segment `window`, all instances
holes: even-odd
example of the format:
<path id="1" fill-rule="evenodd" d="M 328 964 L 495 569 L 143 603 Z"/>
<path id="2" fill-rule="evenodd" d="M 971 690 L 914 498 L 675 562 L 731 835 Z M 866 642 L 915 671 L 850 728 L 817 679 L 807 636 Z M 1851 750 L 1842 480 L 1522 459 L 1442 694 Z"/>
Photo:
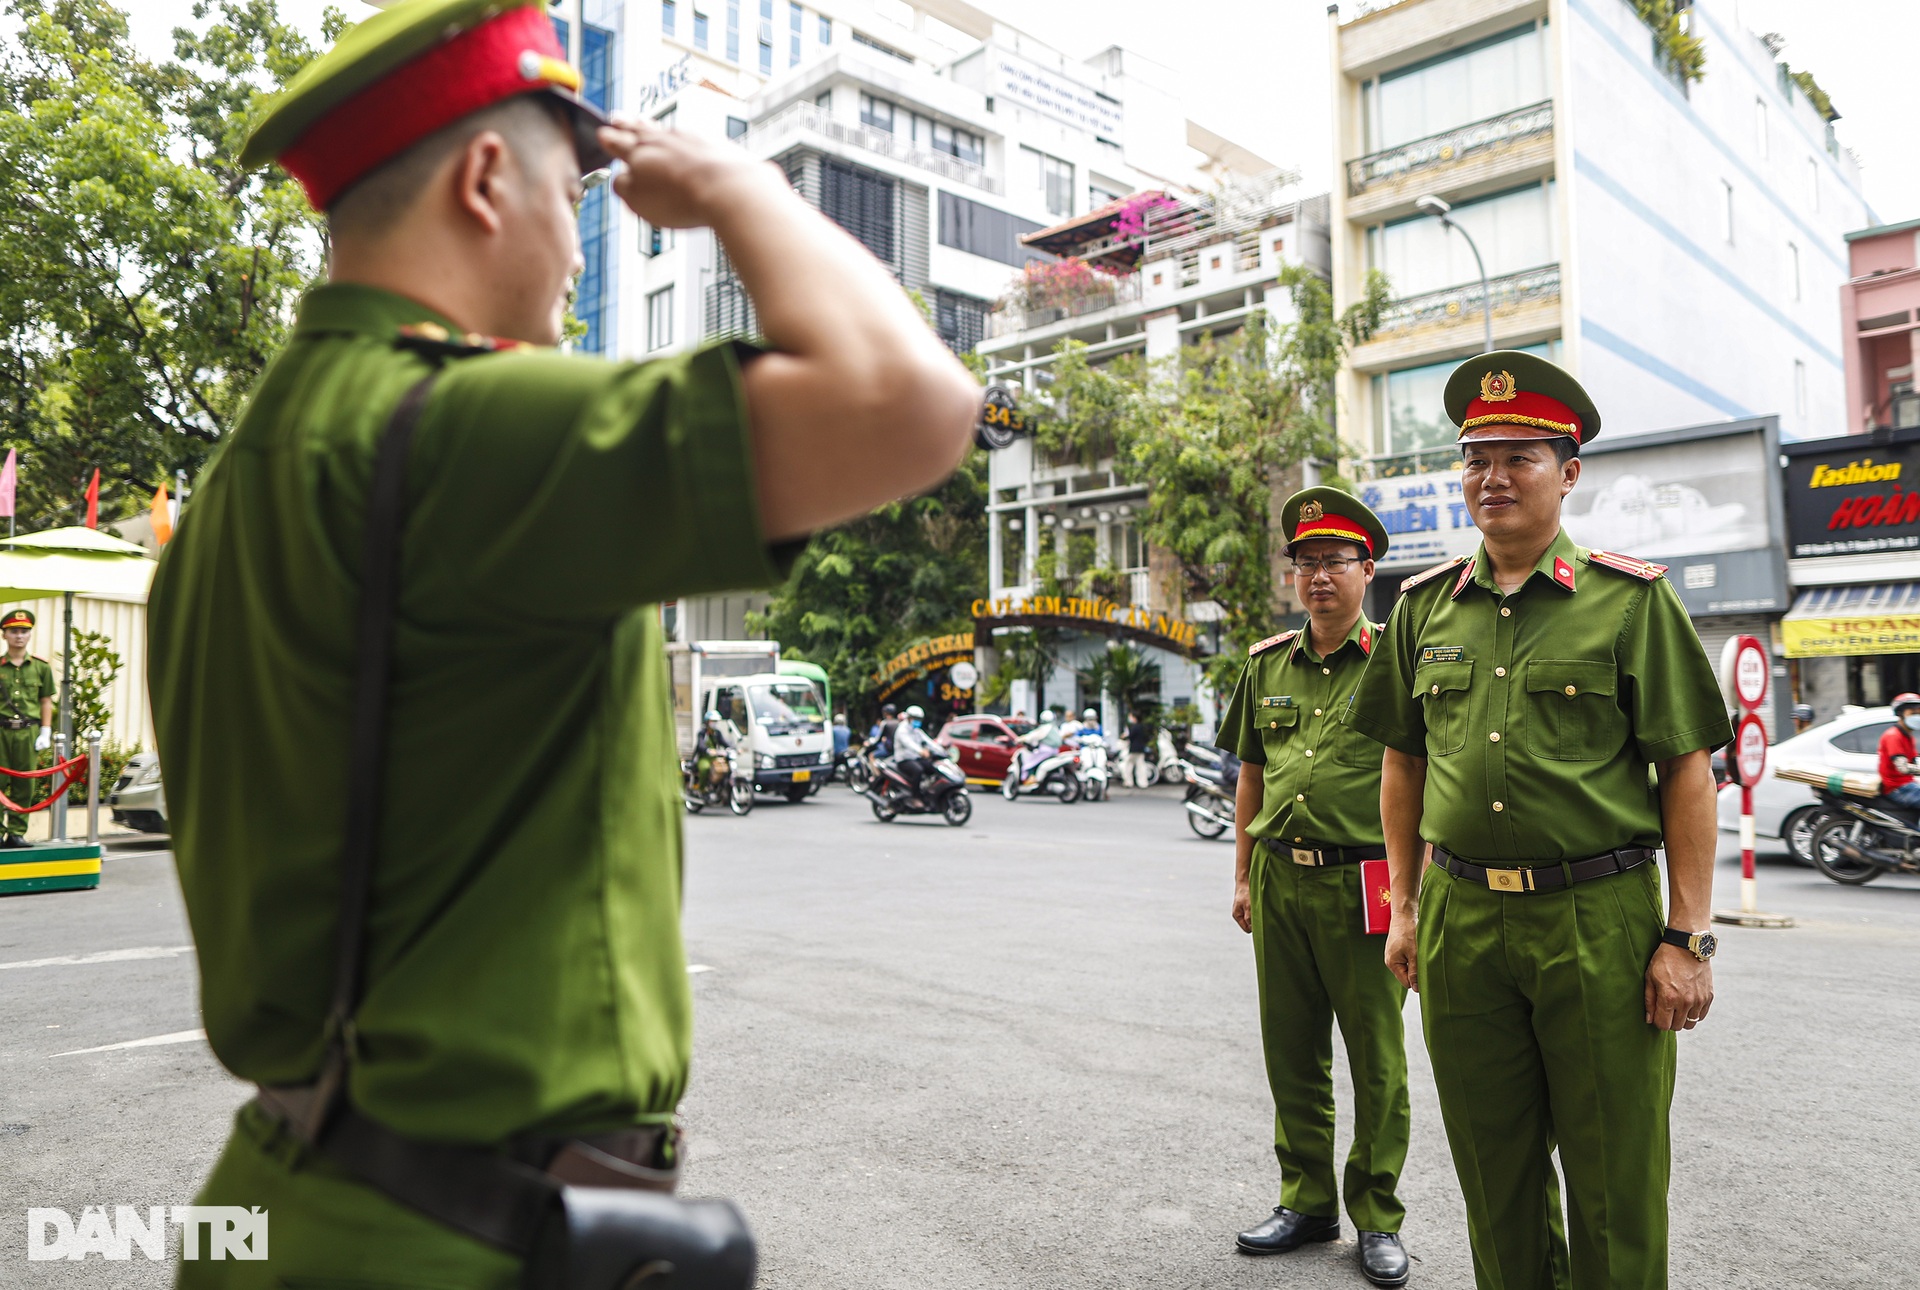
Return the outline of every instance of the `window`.
<path id="1" fill-rule="evenodd" d="M 1820 168 L 1817 158 L 1809 157 L 1807 161 L 1808 181 L 1808 198 L 1811 210 L 1818 212 L 1820 208 Z"/>
<path id="2" fill-rule="evenodd" d="M 557 39 L 563 51 L 569 51 L 567 55 L 571 59 L 570 26 L 566 20 L 550 16 L 550 21 Z"/>
<path id="3" fill-rule="evenodd" d="M 725 58 L 730 61 L 738 64 L 740 57 L 740 0 L 726 0 Z"/>
<path id="4" fill-rule="evenodd" d="M 798 2 L 790 2 L 789 13 L 789 66 L 796 66 L 801 58 L 804 8 Z"/>
<path id="5" fill-rule="evenodd" d="M 772 45 L 767 41 L 763 40 L 758 43 L 758 58 L 759 70 L 762 75 L 770 75 L 772 70 L 773 56 Z"/>
<path id="6" fill-rule="evenodd" d="M 673 249 L 675 245 L 674 230 L 660 227 L 645 221 L 640 221 L 640 242 L 642 253 L 650 257 L 657 256 Z"/>
<path id="7" fill-rule="evenodd" d="M 708 32 L 708 17 L 703 13 L 696 9 L 693 18 L 693 37 L 696 48 L 700 50 L 707 50 L 709 41 Z"/>
<path id="8" fill-rule="evenodd" d="M 984 337 L 986 318 L 991 306 L 984 300 L 936 288 L 934 295 L 935 331 L 955 353 L 963 355 L 971 352 Z"/>
<path id="9" fill-rule="evenodd" d="M 1451 216 L 1475 241 L 1485 259 L 1489 279 L 1557 263 L 1551 185 L 1533 185 L 1457 204 Z M 1478 285 L 1479 269 L 1465 240 L 1431 217 L 1416 216 L 1368 229 L 1368 265 L 1386 272 L 1396 297 L 1403 298 L 1467 284 Z"/>
<path id="10" fill-rule="evenodd" d="M 823 44 L 830 44 L 832 40 L 832 22 L 830 18 L 821 14 L 818 19 L 817 35 L 818 43 Z"/>
<path id="11" fill-rule="evenodd" d="M 674 298 L 674 287 L 670 285 L 647 295 L 647 347 L 649 352 L 667 348 L 673 344 Z"/>
<path id="12" fill-rule="evenodd" d="M 864 92 L 860 95 L 861 117 L 861 125 L 891 133 L 894 129 L 894 105 L 887 100 L 875 98 Z"/>
<path id="13" fill-rule="evenodd" d="M 1729 244 L 1734 243 L 1734 191 L 1730 182 L 1722 180 L 1722 232 L 1724 241 Z"/>
<path id="14" fill-rule="evenodd" d="M 1804 418 L 1808 412 L 1807 367 L 1804 361 L 1796 359 L 1793 365 L 1795 410 L 1798 415 Z"/>
<path id="15" fill-rule="evenodd" d="M 734 140 L 738 139 L 747 133 L 749 128 L 747 121 L 741 118 L 729 116 L 726 120 L 726 132 L 728 140 Z"/>
<path id="16" fill-rule="evenodd" d="M 1066 216 L 1072 213 L 1074 169 L 1071 163 L 1024 146 L 1020 149 L 1023 169 L 1031 186 L 1043 192 L 1048 213 L 1055 216 Z"/>
<path id="17" fill-rule="evenodd" d="M 603 186 L 588 190 L 579 205 L 578 224 L 583 266 L 576 288 L 573 313 L 587 328 L 575 346 L 583 353 L 607 353 L 612 350 L 610 331 L 612 317 L 608 262 L 614 220 L 607 187 Z M 582 98 L 603 112 L 612 105 L 613 32 L 583 23 L 579 59 Z"/>
<path id="18" fill-rule="evenodd" d="M 890 176 L 830 158 L 821 159 L 821 211 L 853 236 L 886 265 L 895 267 L 895 183 Z"/>
<path id="19" fill-rule="evenodd" d="M 826 112 L 830 112 L 832 107 L 832 93 L 830 89 L 821 91 L 814 99 L 815 107 Z"/>
<path id="20" fill-rule="evenodd" d="M 1130 193 L 1130 187 L 1097 174 L 1090 174 L 1088 185 L 1089 209 L 1094 209 L 1121 199 Z"/>
<path id="21" fill-rule="evenodd" d="M 609 30 L 583 23 L 579 70 L 583 80 L 581 95 L 590 104 L 604 112 L 611 108 L 611 85 L 613 66 L 613 33 Z"/>
<path id="22" fill-rule="evenodd" d="M 1375 444 L 1380 454 L 1393 455 L 1452 448 L 1459 433 L 1444 411 L 1444 387 L 1457 362 L 1450 361 L 1392 372 L 1372 378 L 1372 406 Z M 1545 344 L 1520 347 L 1525 352 L 1552 359 L 1552 346 Z"/>
<path id="23" fill-rule="evenodd" d="M 1017 267 L 1044 256 L 1021 245 L 1017 239 L 1023 234 L 1038 231 L 1042 226 L 946 191 L 938 193 L 938 244 Z"/>
<path id="24" fill-rule="evenodd" d="M 1802 300 L 1802 292 L 1799 251 L 1796 244 L 1791 241 L 1787 243 L 1789 286 L 1790 300 L 1797 301 Z"/>
<path id="25" fill-rule="evenodd" d="M 677 5 L 676 0 L 662 0 L 661 7 L 661 28 L 662 34 L 671 37 L 676 34 L 677 12 Z"/>
<path id="26" fill-rule="evenodd" d="M 851 34 L 854 42 L 910 64 L 914 61 L 910 55 L 876 40 L 862 32 L 856 30 Z"/>
<path id="27" fill-rule="evenodd" d="M 1880 738 L 1885 732 L 1893 727 L 1892 723 L 1883 722 L 1860 726 L 1833 736 L 1830 741 L 1833 747 L 1841 752 L 1868 754 L 1877 753 Z"/>
<path id="28" fill-rule="evenodd" d="M 1764 160 L 1768 155 L 1768 110 L 1764 99 L 1756 97 L 1754 105 L 1755 109 L 1756 149 L 1757 155 Z"/>
<path id="29" fill-rule="evenodd" d="M 1380 151 L 1549 99 L 1542 31 L 1533 24 L 1492 37 L 1465 49 L 1382 76 L 1362 98 L 1367 110 L 1367 131 L 1371 150 Z"/>

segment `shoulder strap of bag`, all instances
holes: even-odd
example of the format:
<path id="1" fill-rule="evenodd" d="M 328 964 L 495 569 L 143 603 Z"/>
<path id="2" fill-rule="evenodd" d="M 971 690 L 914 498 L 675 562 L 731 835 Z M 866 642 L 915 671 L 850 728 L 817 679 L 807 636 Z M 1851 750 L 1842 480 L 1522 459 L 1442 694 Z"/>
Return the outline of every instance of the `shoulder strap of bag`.
<path id="1" fill-rule="evenodd" d="M 365 936 L 384 780 L 388 697 L 400 567 L 400 534 L 404 518 L 406 471 L 413 436 L 438 373 L 424 377 L 407 390 L 387 422 L 378 441 L 368 496 L 363 542 L 361 591 L 354 639 L 356 655 L 346 821 L 342 852 L 340 915 L 336 931 L 333 985 L 326 1027 L 326 1051 L 306 1140 L 316 1141 L 341 1097 L 356 1041 L 355 1017 L 364 985 Z"/>

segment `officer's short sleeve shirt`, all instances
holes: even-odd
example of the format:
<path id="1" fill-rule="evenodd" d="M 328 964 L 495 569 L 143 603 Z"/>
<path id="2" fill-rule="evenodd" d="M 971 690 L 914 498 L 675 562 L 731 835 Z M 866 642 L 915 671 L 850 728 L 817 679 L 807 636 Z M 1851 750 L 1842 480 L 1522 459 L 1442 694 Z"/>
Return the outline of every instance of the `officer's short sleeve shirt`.
<path id="1" fill-rule="evenodd" d="M 402 297 L 358 286 L 325 286 L 307 296 L 289 344 L 266 371 L 241 422 L 205 473 L 157 572 L 150 603 L 150 681 L 180 873 L 202 970 L 202 1008 L 211 1047 L 235 1075 L 272 1085 L 310 1080 L 319 1065 L 337 909 L 364 510 L 375 441 L 406 389 L 438 369 L 409 462 L 386 781 L 353 1096 L 366 1112 L 401 1131 L 444 1140 L 494 1141 L 523 1130 L 611 1128 L 671 1111 L 684 1088 L 692 1033 L 680 926 L 682 813 L 658 600 L 776 581 L 782 557 L 759 531 L 738 347 L 723 345 L 638 365 L 540 351 L 455 357 L 401 330 L 448 323 Z"/>
<path id="2" fill-rule="evenodd" d="M 1 715 L 38 721 L 40 714 L 40 701 L 45 698 L 57 698 L 57 687 L 51 665 L 43 659 L 30 655 L 17 666 L 11 664 L 0 652 L 0 705 L 5 705 Z"/>
<path id="3" fill-rule="evenodd" d="M 1303 630 L 1250 656 L 1222 717 L 1217 741 L 1247 764 L 1244 772 L 1262 774 L 1262 808 L 1247 826 L 1248 835 L 1291 845 L 1306 843 L 1339 847 L 1379 845 L 1383 838 L 1379 809 L 1383 748 L 1373 737 L 1340 721 L 1375 645 L 1377 626 L 1358 619 L 1341 646 L 1323 658 L 1313 652 L 1308 634 Z"/>
<path id="4" fill-rule="evenodd" d="M 1427 759 L 1422 837 L 1467 859 L 1519 863 L 1579 859 L 1625 845 L 1661 845 L 1660 803 L 1649 764 L 1730 741 L 1730 722 L 1703 647 L 1673 587 L 1650 565 L 1620 569 L 1595 561 L 1562 532 L 1521 588 L 1503 595 L 1494 583 L 1484 552 L 1407 590 L 1395 605 L 1344 720 L 1392 749 Z"/>

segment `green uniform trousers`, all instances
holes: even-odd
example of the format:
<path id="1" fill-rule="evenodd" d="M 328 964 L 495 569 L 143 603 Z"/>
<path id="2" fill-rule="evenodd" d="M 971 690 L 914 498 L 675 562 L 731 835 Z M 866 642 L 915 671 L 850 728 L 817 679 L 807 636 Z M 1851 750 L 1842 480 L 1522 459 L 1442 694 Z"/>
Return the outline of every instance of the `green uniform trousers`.
<path id="1" fill-rule="evenodd" d="M 1650 865 L 1553 893 L 1503 894 L 1429 866 L 1423 873 L 1418 930 L 1418 974 L 1423 1022 L 1447 1137 L 1464 1194 L 1478 1290 L 1664 1290 L 1668 1283 L 1669 1114 L 1676 1067 L 1675 1036 L 1645 1022 L 1644 975 L 1665 924 L 1657 868 Z M 1557 1145 L 1569 1203 L 1564 1226 L 1551 1156 Z"/>
<path id="2" fill-rule="evenodd" d="M 178 1290 L 437 1290 L 519 1290 L 521 1273 L 520 1261 L 401 1206 L 344 1174 L 337 1166 L 309 1152 L 250 1104 L 238 1112 L 234 1131 L 195 1204 L 260 1207 L 268 1211 L 268 1257 L 264 1260 L 210 1259 L 204 1233 L 197 1260 L 179 1260 Z"/>
<path id="3" fill-rule="evenodd" d="M 36 770 L 39 755 L 33 746 L 40 730 L 37 723 L 21 730 L 0 729 L 0 766 L 13 770 Z M 0 791 L 9 799 L 23 806 L 31 805 L 41 796 L 46 780 L 0 775 Z M 14 811 L 4 811 L 4 830 L 17 837 L 24 836 L 27 829 L 28 816 Z"/>
<path id="4" fill-rule="evenodd" d="M 1256 844 L 1250 868 L 1253 940 L 1258 980 L 1263 1049 L 1275 1107 L 1275 1152 L 1282 1169 L 1281 1205 L 1311 1216 L 1336 1216 L 1343 1195 L 1347 1212 L 1360 1230 L 1394 1233 L 1406 1214 L 1395 1187 L 1408 1150 L 1410 1116 L 1402 1014 L 1406 993 L 1384 965 L 1384 937 L 1365 934 L 1359 865 L 1305 867 L 1272 855 L 1263 841 Z M 1340 1192 L 1335 1190 L 1332 1030 L 1336 1018 L 1346 1049 L 1355 1094 L 1355 1133 Z"/>

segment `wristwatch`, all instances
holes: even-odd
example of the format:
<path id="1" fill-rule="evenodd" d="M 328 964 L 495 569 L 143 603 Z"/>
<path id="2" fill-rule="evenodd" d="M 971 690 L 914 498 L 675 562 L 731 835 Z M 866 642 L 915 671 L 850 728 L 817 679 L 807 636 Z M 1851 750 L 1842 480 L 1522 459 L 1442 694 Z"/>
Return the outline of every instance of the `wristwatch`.
<path id="1" fill-rule="evenodd" d="M 1689 933 L 1672 927 L 1666 927 L 1662 936 L 1662 942 L 1685 949 L 1701 962 L 1706 962 L 1715 955 L 1717 948 L 1717 937 L 1710 932 Z"/>

